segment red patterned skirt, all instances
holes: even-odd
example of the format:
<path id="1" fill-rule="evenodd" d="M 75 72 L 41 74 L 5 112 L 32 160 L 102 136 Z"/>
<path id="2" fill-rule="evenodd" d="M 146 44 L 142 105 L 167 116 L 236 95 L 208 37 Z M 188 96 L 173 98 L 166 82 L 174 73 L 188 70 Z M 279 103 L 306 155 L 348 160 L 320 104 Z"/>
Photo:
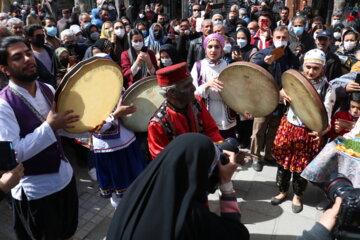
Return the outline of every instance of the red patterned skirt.
<path id="1" fill-rule="evenodd" d="M 277 160 L 278 164 L 282 165 L 286 169 L 292 172 L 302 172 L 305 168 L 315 157 L 321 149 L 320 142 L 318 141 L 314 141 L 314 137 L 308 134 L 312 132 L 308 128 L 296 126 L 292 124 L 288 121 L 286 117 L 283 117 L 282 119 L 275 138 L 273 147 L 272 152 L 273 157 Z"/>

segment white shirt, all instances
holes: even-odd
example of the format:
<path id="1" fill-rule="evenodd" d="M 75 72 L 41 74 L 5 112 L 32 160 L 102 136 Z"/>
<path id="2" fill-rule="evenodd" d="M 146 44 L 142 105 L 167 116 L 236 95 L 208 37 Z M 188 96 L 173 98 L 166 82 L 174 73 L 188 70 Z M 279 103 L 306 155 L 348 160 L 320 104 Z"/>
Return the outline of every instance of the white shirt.
<path id="1" fill-rule="evenodd" d="M 19 162 L 24 162 L 42 151 L 57 141 L 55 134 L 49 124 L 45 121 L 31 133 L 27 134 L 24 138 L 20 138 L 20 129 L 14 111 L 6 101 L 0 98 L 0 141 L 9 141 L 13 142 L 14 148 L 17 153 L 17 158 Z M 67 186 L 72 178 L 73 172 L 72 168 L 69 162 L 61 161 L 58 173 L 45 174 L 29 176 L 25 176 L 21 179 L 19 184 L 12 189 L 12 195 L 16 200 L 21 200 L 21 189 L 22 187 L 28 200 L 38 199 L 52 194 L 61 190 Z M 47 115 L 50 110 L 50 107 L 47 102 L 40 89 L 37 80 L 36 83 L 37 87 L 35 97 L 32 97 L 27 90 L 9 81 L 9 86 L 17 91 L 46 119 Z M 54 89 L 49 85 L 48 86 L 54 93 Z"/>
<path id="2" fill-rule="evenodd" d="M 203 84 L 199 86 L 198 83 L 198 74 L 197 70 L 196 63 L 194 65 L 191 72 L 191 75 L 193 79 L 193 83 L 196 88 L 195 94 L 196 94 L 207 100 L 207 106 L 208 110 L 215 121 L 217 125 L 220 130 L 226 130 L 231 128 L 236 125 L 235 117 L 234 119 L 230 119 L 227 105 L 223 101 L 221 96 L 219 92 L 217 92 L 212 88 L 205 89 L 205 83 L 212 80 L 214 77 L 218 77 L 221 71 L 227 66 L 227 62 L 222 59 L 220 63 L 216 65 L 212 64 L 209 64 L 207 59 L 202 59 L 201 64 L 200 75 L 202 76 L 202 80 Z"/>

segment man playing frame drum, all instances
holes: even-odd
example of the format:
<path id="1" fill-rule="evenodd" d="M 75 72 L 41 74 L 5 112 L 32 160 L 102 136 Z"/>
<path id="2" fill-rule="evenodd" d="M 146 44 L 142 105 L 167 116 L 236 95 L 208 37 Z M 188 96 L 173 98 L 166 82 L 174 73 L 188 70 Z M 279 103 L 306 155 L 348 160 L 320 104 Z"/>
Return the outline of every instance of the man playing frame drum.
<path id="1" fill-rule="evenodd" d="M 309 105 L 316 99 L 318 99 L 319 111 L 324 110 L 320 100 L 316 93 L 318 93 L 325 107 L 327 113 L 328 119 L 318 131 L 310 131 L 311 125 L 305 126 L 298 116 L 304 116 L 300 108 L 294 109 L 290 107 L 288 113 L 282 119 L 276 135 L 273 148 L 272 153 L 278 164 L 278 168 L 276 180 L 280 193 L 271 199 L 271 204 L 277 205 L 286 200 L 288 190 L 291 177 L 293 175 L 293 184 L 294 196 L 292 200 L 292 211 L 295 213 L 302 211 L 303 207 L 301 197 L 307 185 L 307 181 L 299 175 L 308 164 L 318 153 L 321 149 L 322 145 L 321 137 L 328 132 L 330 123 L 331 116 L 336 97 L 334 92 L 324 76 L 325 54 L 321 50 L 313 49 L 306 53 L 304 58 L 303 71 L 304 76 L 294 71 L 294 75 L 300 81 L 304 81 L 304 85 L 308 84 L 308 90 L 309 94 L 305 94 L 299 98 L 299 96 L 303 91 L 297 91 L 285 93 L 286 86 L 284 76 L 288 73 L 284 73 L 282 78 L 283 86 L 281 93 L 285 101 L 290 102 L 292 106 L 296 105 L 295 100 L 301 101 L 304 113 L 313 108 Z M 295 110 L 299 115 L 295 115 Z M 322 119 L 327 119 L 324 115 Z"/>
<path id="2" fill-rule="evenodd" d="M 194 132 L 206 134 L 214 142 L 219 142 L 223 140 L 221 136 L 218 128 L 214 120 L 206 108 L 206 106 L 199 96 L 194 95 L 195 87 L 192 82 L 193 80 L 185 62 L 166 67 L 156 72 L 159 86 L 160 88 L 160 92 L 166 99 L 151 119 L 148 128 L 148 143 L 149 149 L 152 159 L 156 157 L 176 136 L 186 133 Z"/>

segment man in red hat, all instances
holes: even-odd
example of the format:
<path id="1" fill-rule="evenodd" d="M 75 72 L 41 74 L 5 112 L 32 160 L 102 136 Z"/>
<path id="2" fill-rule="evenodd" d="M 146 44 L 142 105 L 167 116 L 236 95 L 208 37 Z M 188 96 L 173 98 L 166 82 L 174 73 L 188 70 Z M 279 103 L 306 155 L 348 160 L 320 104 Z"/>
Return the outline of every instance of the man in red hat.
<path id="1" fill-rule="evenodd" d="M 172 140 L 179 135 L 192 132 L 202 133 L 210 137 L 213 142 L 219 142 L 223 140 L 220 134 L 218 127 L 210 114 L 201 98 L 194 94 L 195 88 L 189 71 L 185 62 L 163 68 L 156 72 L 159 86 L 160 88 L 160 92 L 166 99 L 151 119 L 148 128 L 148 140 L 149 150 L 152 158 L 155 158 L 169 143 Z"/>

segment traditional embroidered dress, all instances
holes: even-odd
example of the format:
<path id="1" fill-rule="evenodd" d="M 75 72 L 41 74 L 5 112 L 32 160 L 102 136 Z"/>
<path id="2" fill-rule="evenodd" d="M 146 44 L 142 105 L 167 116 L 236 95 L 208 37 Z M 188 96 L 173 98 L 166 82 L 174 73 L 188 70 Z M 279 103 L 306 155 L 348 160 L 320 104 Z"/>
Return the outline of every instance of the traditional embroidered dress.
<path id="1" fill-rule="evenodd" d="M 119 120 L 110 115 L 106 120 L 106 122 L 99 133 L 93 134 L 92 141 L 96 160 L 97 178 L 99 182 L 100 192 L 101 196 L 105 198 L 110 198 L 114 192 L 117 198 L 121 198 L 124 192 L 127 188 L 141 172 L 145 167 L 145 162 L 138 143 L 137 143 L 136 138 L 133 132 L 127 129 L 121 124 Z"/>
<path id="2" fill-rule="evenodd" d="M 148 142 L 150 154 L 154 158 L 177 136 L 186 133 L 194 132 L 197 133 L 202 133 L 210 137 L 213 142 L 218 142 L 223 140 L 217 127 L 215 122 L 207 110 L 205 104 L 198 95 L 196 99 L 184 109 L 177 109 L 168 102 L 164 102 L 151 119 L 148 128 Z"/>
<path id="3" fill-rule="evenodd" d="M 283 169 L 289 170 L 292 172 L 301 172 L 307 165 L 317 154 L 322 149 L 318 141 L 313 141 L 314 137 L 310 136 L 311 130 L 305 127 L 299 118 L 295 114 L 291 107 L 290 108 L 287 116 L 283 117 L 275 138 L 272 153 L 277 162 L 285 168 Z M 328 119 L 330 119 L 335 102 L 336 96 L 331 86 L 326 80 L 326 78 L 322 78 L 318 83 L 311 82 L 319 94 L 324 100 L 324 105 L 328 115 Z M 304 99 L 304 104 L 306 103 L 306 99 Z"/>
<path id="4" fill-rule="evenodd" d="M 205 89 L 205 83 L 212 80 L 214 77 L 218 77 L 221 71 L 228 65 L 225 60 L 221 59 L 214 63 L 210 61 L 211 60 L 206 58 L 195 63 L 191 73 L 193 79 L 193 83 L 196 88 L 195 94 L 200 96 L 204 99 L 207 108 L 211 115 L 214 119 L 220 131 L 221 130 L 227 130 L 236 126 L 235 114 L 231 114 L 229 107 L 224 103 L 221 97 L 219 92 L 217 92 L 212 88 Z"/>

